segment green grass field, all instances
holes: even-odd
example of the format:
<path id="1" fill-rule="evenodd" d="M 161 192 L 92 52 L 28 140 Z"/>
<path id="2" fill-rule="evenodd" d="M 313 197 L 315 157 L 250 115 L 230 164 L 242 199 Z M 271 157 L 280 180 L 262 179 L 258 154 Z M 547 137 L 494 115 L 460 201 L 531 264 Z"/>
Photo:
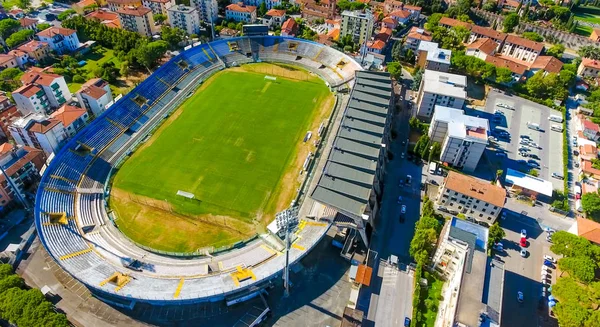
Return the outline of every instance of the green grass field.
<path id="1" fill-rule="evenodd" d="M 598 24 L 600 24 L 600 8 L 595 7 L 591 6 L 579 6 L 573 11 L 576 20 L 581 21 Z M 585 36 L 589 36 L 592 31 L 592 27 L 579 24 L 574 33 Z"/>
<path id="2" fill-rule="evenodd" d="M 208 80 L 155 134 L 152 138 L 132 155 L 120 168 L 113 180 L 113 189 L 166 203 L 177 213 L 189 217 L 203 216 L 232 218 L 249 224 L 256 218 L 274 215 L 279 201 L 290 201 L 295 191 L 298 168 L 295 164 L 304 160 L 295 160 L 303 137 L 314 121 L 320 107 L 332 96 L 321 80 L 314 78 L 309 81 L 295 81 L 278 78 L 276 82 L 264 81 L 264 74 L 226 70 Z M 168 250 L 188 251 L 205 244 L 228 243 L 224 240 L 233 237 L 213 228 L 214 238 L 210 237 L 203 242 L 194 242 L 174 248 L 163 244 L 155 244 L 152 231 L 165 231 L 164 220 L 154 219 L 150 222 L 139 214 L 140 208 L 130 208 L 122 202 L 111 200 L 111 204 L 117 211 L 119 224 L 130 230 L 134 229 L 134 224 L 156 225 L 154 229 L 128 236 L 140 243 Z M 179 190 L 195 194 L 195 199 L 191 201 L 175 194 Z M 290 169 L 294 170 L 294 180 L 281 182 Z"/>

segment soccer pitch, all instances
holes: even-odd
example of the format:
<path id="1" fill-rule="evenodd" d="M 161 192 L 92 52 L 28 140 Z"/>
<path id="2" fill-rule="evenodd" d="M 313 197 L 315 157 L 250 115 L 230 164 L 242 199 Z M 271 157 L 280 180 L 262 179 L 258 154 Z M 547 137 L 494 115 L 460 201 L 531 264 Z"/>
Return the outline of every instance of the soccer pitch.
<path id="1" fill-rule="evenodd" d="M 298 174 L 308 151 L 314 151 L 312 142 L 302 143 L 303 137 L 308 130 L 315 132 L 321 122 L 332 111 L 333 97 L 322 80 L 306 74 L 305 80 L 293 80 L 277 77 L 276 81 L 264 80 L 265 74 L 245 70 L 258 67 L 271 68 L 275 74 L 285 72 L 285 68 L 266 64 L 256 64 L 220 72 L 205 82 L 120 168 L 114 177 L 111 206 L 117 213 L 117 222 L 122 231 L 136 242 L 165 251 L 192 251 L 201 246 L 221 246 L 246 238 L 271 220 L 276 212 L 288 206 L 295 195 L 299 184 Z M 180 190 L 194 194 L 195 199 L 187 199 L 175 194 Z"/>

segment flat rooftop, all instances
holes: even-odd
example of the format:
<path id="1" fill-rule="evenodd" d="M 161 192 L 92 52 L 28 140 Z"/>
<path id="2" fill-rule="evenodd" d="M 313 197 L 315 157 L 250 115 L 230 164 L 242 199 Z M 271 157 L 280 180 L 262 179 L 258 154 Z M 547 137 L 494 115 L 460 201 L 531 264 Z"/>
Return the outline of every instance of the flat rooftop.
<path id="1" fill-rule="evenodd" d="M 479 326 L 479 313 L 486 309 L 486 305 L 482 302 L 483 296 L 487 257 L 486 253 L 477 249 L 473 253 L 472 264 L 470 273 L 465 272 L 463 278 L 459 295 L 456 317 L 456 321 L 464 324 L 468 326 Z"/>
<path id="2" fill-rule="evenodd" d="M 467 98 L 467 93 L 465 89 L 467 84 L 467 80 L 466 76 L 459 75 L 429 70 L 425 70 L 423 77 L 424 84 L 423 91 L 430 93 L 444 95 L 456 98 L 465 99 Z"/>
<path id="3" fill-rule="evenodd" d="M 536 177 L 529 175 L 519 171 L 508 168 L 505 179 L 506 183 L 518 186 L 522 188 L 530 190 L 535 192 L 541 194 L 551 197 L 553 192 L 553 186 L 552 182 Z"/>
<path id="4" fill-rule="evenodd" d="M 437 62 L 438 63 L 450 65 L 450 61 L 452 52 L 451 50 L 436 48 L 438 49 L 436 49 L 432 51 L 428 51 L 427 56 L 427 61 Z"/>
<path id="5" fill-rule="evenodd" d="M 463 138 L 470 138 L 474 141 L 487 144 L 488 140 L 489 122 L 487 119 L 466 115 L 462 109 L 451 108 L 444 106 L 436 105 L 434 112 L 433 121 L 441 121 L 448 124 L 448 135 L 452 137 Z"/>

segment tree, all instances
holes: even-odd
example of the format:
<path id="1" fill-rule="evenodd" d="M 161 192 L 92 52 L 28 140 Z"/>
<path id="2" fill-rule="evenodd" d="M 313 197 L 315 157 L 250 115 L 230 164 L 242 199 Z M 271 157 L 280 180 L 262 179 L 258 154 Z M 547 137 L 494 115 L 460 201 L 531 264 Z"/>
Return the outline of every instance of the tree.
<path id="1" fill-rule="evenodd" d="M 15 287 L 19 288 L 23 288 L 24 284 L 24 283 L 23 279 L 19 276 L 15 274 L 12 274 L 8 276 L 1 279 L 0 280 L 0 294 L 11 288 Z"/>
<path id="2" fill-rule="evenodd" d="M 161 36 L 162 40 L 168 42 L 171 48 L 172 49 L 176 49 L 179 45 L 183 40 L 184 40 L 186 32 L 181 29 L 176 27 L 174 28 L 167 26 L 163 26 L 161 30 Z"/>
<path id="3" fill-rule="evenodd" d="M 24 29 L 14 33 L 8 38 L 6 39 L 6 43 L 8 47 L 12 48 L 21 44 L 28 40 L 32 37 L 34 33 L 33 31 L 28 29 Z"/>
<path id="4" fill-rule="evenodd" d="M 600 221 L 600 196 L 594 192 L 584 194 L 581 198 L 582 207 L 584 211 L 591 219 L 596 221 Z"/>
<path id="5" fill-rule="evenodd" d="M 515 28 L 519 25 L 519 15 L 515 13 L 509 13 L 505 18 L 503 24 L 503 32 L 508 33 L 509 33 L 513 32 Z"/>
<path id="6" fill-rule="evenodd" d="M 263 0 L 259 6 L 257 12 L 258 16 L 262 17 L 263 16 L 265 15 L 267 11 L 267 7 L 265 2 Z"/>
<path id="7" fill-rule="evenodd" d="M 71 9 L 69 9 L 64 11 L 57 16 L 57 18 L 59 21 L 63 21 L 67 19 L 72 15 L 76 14 L 75 10 Z"/>
<path id="8" fill-rule="evenodd" d="M 512 71 L 510 71 L 510 69 L 503 67 L 498 67 L 500 68 L 496 68 L 496 82 L 502 84 L 504 84 L 509 83 L 513 81 L 512 75 Z"/>
<path id="9" fill-rule="evenodd" d="M 136 61 L 146 68 L 150 71 L 150 68 L 155 65 L 158 60 L 165 54 L 168 48 L 168 43 L 161 40 L 148 43 L 141 44 L 135 51 L 136 57 Z"/>
<path id="10" fill-rule="evenodd" d="M 159 24 L 161 24 L 167 20 L 167 16 L 163 14 L 154 14 L 153 17 L 154 21 L 158 23 Z"/>
<path id="11" fill-rule="evenodd" d="M 48 23 L 41 23 L 37 25 L 37 29 L 40 31 L 42 31 L 51 27 L 52 25 Z"/>
<path id="12" fill-rule="evenodd" d="M 560 269 L 566 272 L 575 279 L 581 282 L 585 283 L 589 283 L 594 279 L 595 275 L 595 269 L 597 268 L 597 264 L 591 258 L 583 256 L 578 256 L 574 257 L 568 257 L 562 258 L 558 261 L 558 265 Z"/>
<path id="13" fill-rule="evenodd" d="M 565 231 L 558 231 L 552 235 L 553 244 L 550 248 L 550 250 L 555 253 L 566 257 L 585 256 L 596 258 L 597 256 L 598 247 L 594 246 L 586 239 L 573 234 L 571 234 Z"/>
<path id="14" fill-rule="evenodd" d="M 391 54 L 393 60 L 396 61 L 400 61 L 402 58 L 402 42 L 399 41 L 395 41 L 392 47 Z"/>
<path id="15" fill-rule="evenodd" d="M 482 7 L 483 10 L 491 12 L 495 12 L 497 10 L 498 6 L 497 2 L 493 0 L 486 0 Z"/>
<path id="16" fill-rule="evenodd" d="M 434 13 L 428 17 L 425 27 L 427 30 L 432 31 L 434 28 L 439 26 L 439 22 L 443 16 L 442 15 L 441 13 Z"/>
<path id="17" fill-rule="evenodd" d="M 544 41 L 543 37 L 539 34 L 535 32 L 525 32 L 521 35 L 525 38 L 536 42 L 542 42 Z"/>
<path id="18" fill-rule="evenodd" d="M 440 142 L 433 142 L 433 143 L 430 148 L 428 159 L 429 162 L 436 160 L 440 160 L 439 159 L 441 152 L 441 147 L 439 143 Z"/>
<path id="19" fill-rule="evenodd" d="M 550 56 L 552 56 L 556 58 L 561 59 L 565 50 L 565 46 L 561 44 L 555 44 L 546 51 L 546 54 Z"/>
<path id="20" fill-rule="evenodd" d="M 404 54 L 404 60 L 409 63 L 412 64 L 416 63 L 415 62 L 415 55 L 412 49 L 407 49 Z"/>
<path id="21" fill-rule="evenodd" d="M 502 240 L 506 235 L 505 236 L 505 231 L 499 226 L 498 222 L 496 222 L 489 228 L 488 233 L 488 247 L 490 247 L 494 244 Z"/>
<path id="22" fill-rule="evenodd" d="M 574 83 L 576 78 L 576 74 L 573 72 L 569 70 L 563 70 L 559 73 L 558 77 L 560 81 L 566 88 L 570 88 L 570 86 Z"/>
<path id="23" fill-rule="evenodd" d="M 564 302 L 562 301 L 557 303 L 553 310 L 556 314 L 558 318 L 559 325 L 562 327 L 578 327 L 582 326 L 588 317 L 588 311 L 578 303 L 568 302 Z"/>
<path id="24" fill-rule="evenodd" d="M 398 62 L 388 62 L 387 65 L 387 70 L 393 78 L 397 80 L 401 80 L 402 74 L 402 67 L 400 63 Z"/>
<path id="25" fill-rule="evenodd" d="M 534 169 L 530 169 L 528 173 L 528 174 L 532 176 L 537 177 L 539 176 L 539 174 L 538 170 Z"/>
<path id="26" fill-rule="evenodd" d="M 31 5 L 31 0 L 17 0 L 16 6 L 24 10 L 29 8 Z"/>
<path id="27" fill-rule="evenodd" d="M 12 19 L 8 18 L 6 19 L 0 20 L 0 35 L 5 39 L 9 37 L 10 35 L 20 29 L 21 25 L 20 25 L 19 21 Z"/>
<path id="28" fill-rule="evenodd" d="M 581 57 L 586 58 L 590 58 L 596 60 L 600 60 L 600 47 L 596 47 L 591 45 L 585 45 L 587 46 L 582 46 L 578 51 L 578 53 Z"/>

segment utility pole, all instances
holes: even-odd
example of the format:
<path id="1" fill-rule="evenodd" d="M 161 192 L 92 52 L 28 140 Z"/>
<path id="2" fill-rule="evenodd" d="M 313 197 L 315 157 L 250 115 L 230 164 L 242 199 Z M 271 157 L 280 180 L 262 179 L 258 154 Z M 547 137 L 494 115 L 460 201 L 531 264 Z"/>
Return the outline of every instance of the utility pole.
<path id="1" fill-rule="evenodd" d="M 289 233 L 290 235 L 289 221 L 286 227 L 285 243 L 286 245 L 286 256 L 285 260 L 284 277 L 284 288 L 285 290 L 284 297 L 288 297 L 289 295 L 289 256 L 290 244 Z"/>

